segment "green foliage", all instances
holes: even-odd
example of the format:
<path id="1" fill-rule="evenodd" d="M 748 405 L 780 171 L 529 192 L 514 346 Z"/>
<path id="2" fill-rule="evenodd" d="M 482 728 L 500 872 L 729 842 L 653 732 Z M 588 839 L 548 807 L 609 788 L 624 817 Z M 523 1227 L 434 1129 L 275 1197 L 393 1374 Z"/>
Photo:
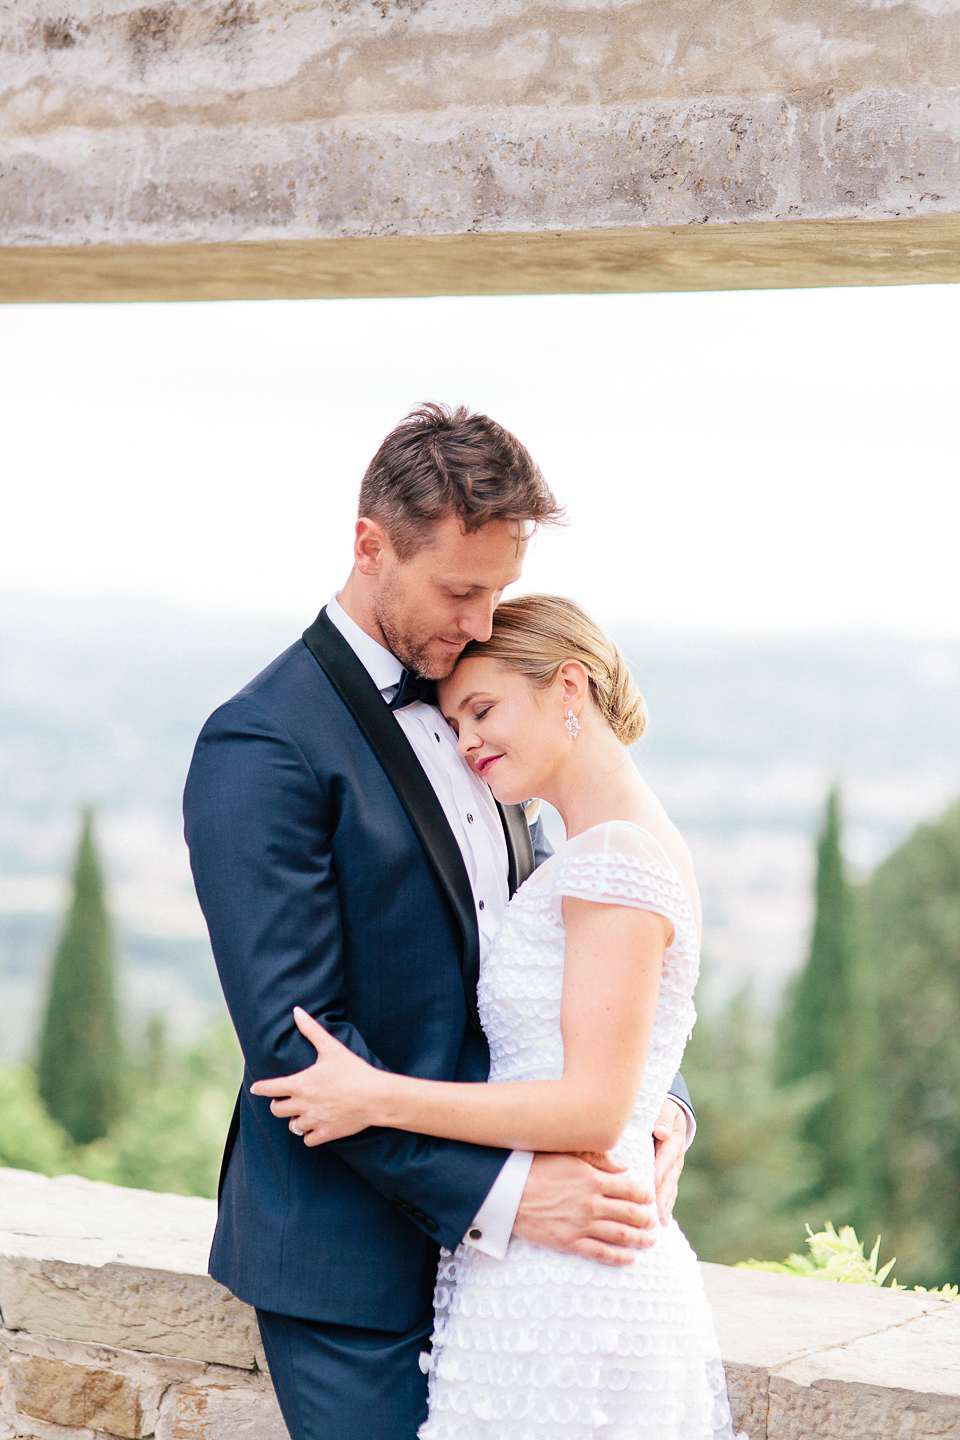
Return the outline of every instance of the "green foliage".
<path id="1" fill-rule="evenodd" d="M 120 1114 L 122 1105 L 122 1060 L 114 986 L 114 959 L 109 923 L 104 900 L 102 875 L 92 833 L 92 812 L 85 810 L 73 877 L 73 900 L 54 960 L 48 1002 L 43 1024 L 37 1069 L 38 1091 L 49 1114 L 80 1146 L 105 1136 Z"/>
<path id="2" fill-rule="evenodd" d="M 879 998 L 879 1088 L 883 1103 L 878 1128 L 882 1185 L 874 1220 L 891 1238 L 903 1270 L 914 1281 L 931 1286 L 945 1278 L 960 1282 L 960 808 L 957 804 L 937 823 L 920 826 L 875 872 L 864 893 L 865 948 Z"/>
<path id="3" fill-rule="evenodd" d="M 878 1268 L 881 1239 L 879 1235 L 869 1256 L 865 1256 L 863 1245 L 852 1226 L 844 1226 L 837 1232 L 829 1220 L 822 1231 L 815 1233 L 807 1226 L 808 1255 L 791 1253 L 785 1261 L 775 1262 L 750 1260 L 739 1262 L 737 1268 L 808 1277 L 848 1284 L 882 1286 L 897 1262 L 895 1258 Z M 945 1300 L 958 1300 L 960 1292 L 956 1286 L 945 1285 L 930 1292 L 920 1285 L 912 1288 L 919 1293 L 928 1293 Z M 896 1290 L 905 1289 L 896 1280 L 892 1280 L 890 1288 Z"/>
<path id="4" fill-rule="evenodd" d="M 876 1060 L 875 1000 L 864 962 L 857 921 L 859 913 L 842 858 L 839 792 L 835 787 L 829 794 L 823 828 L 818 840 L 815 917 L 808 960 L 793 987 L 779 1025 L 776 1065 L 777 1079 L 785 1084 L 818 1075 L 824 1087 L 821 1101 L 810 1109 L 801 1134 L 818 1158 L 819 1173 L 810 1195 L 811 1201 L 839 1203 L 854 1218 L 874 1209 L 875 1169 L 873 1141 L 876 1130 L 874 1072 Z"/>
<path id="5" fill-rule="evenodd" d="M 824 825 L 817 843 L 816 901 L 815 918 L 808 961 L 795 984 L 781 1022 L 777 1060 L 778 1078 L 785 1083 L 816 1074 L 833 1074 L 851 1009 L 850 980 L 850 953 L 852 937 L 851 899 L 841 851 L 839 797 L 835 787 L 828 796 Z"/>
<path id="6" fill-rule="evenodd" d="M 78 1173 L 125 1186 L 192 1195 L 215 1196 L 222 1151 L 242 1071 L 240 1053 L 231 1025 L 224 1021 L 187 1050 L 167 1051 L 158 1027 L 152 1024 L 144 1066 L 135 1073 L 127 1112 L 108 1138 L 92 1146 L 78 1160 Z"/>
<path id="7" fill-rule="evenodd" d="M 50 1175 L 68 1172 L 73 1149 L 69 1137 L 50 1117 L 38 1096 L 35 1076 L 27 1067 L 0 1070 L 0 1166 L 41 1172 Z"/>
<path id="8" fill-rule="evenodd" d="M 808 1225 L 810 1254 L 772 1265 L 783 1272 L 882 1283 L 890 1268 L 877 1269 L 879 1250 L 866 1257 L 853 1227 L 888 1236 L 908 1283 L 948 1298 L 960 1281 L 960 804 L 936 824 L 921 825 L 859 890 L 850 886 L 843 870 L 839 797 L 831 793 L 818 846 L 816 913 L 808 963 L 793 988 L 778 1029 L 771 1083 L 765 1047 L 743 1006 L 713 1024 L 699 1024 L 683 1065 L 699 1110 L 698 1139 L 688 1158 L 677 1214 L 703 1258 L 731 1261 L 751 1252 L 765 1262 L 788 1248 L 802 1221 Z M 832 1211 L 850 1222 L 837 1233 L 825 1220 Z"/>
<path id="9" fill-rule="evenodd" d="M 68 1135 L 49 1117 L 38 1096 L 34 1076 L 27 1068 L 0 1070 L 0 1166 L 31 1170 L 50 1175 L 70 1173 L 131 1187 L 193 1195 L 215 1196 L 221 1155 L 242 1070 L 239 1048 L 229 1023 L 224 1021 L 187 1049 L 168 1051 L 157 1026 L 152 1024 L 142 1065 L 128 1069 L 128 1101 L 124 1115 L 107 1136 L 85 1146 L 75 1146 Z"/>
<path id="10" fill-rule="evenodd" d="M 878 1271 L 879 1250 L 881 1241 L 879 1235 L 869 1257 L 864 1256 L 863 1246 L 852 1227 L 843 1225 L 838 1234 L 829 1220 L 822 1231 L 816 1234 L 806 1225 L 809 1254 L 805 1255 L 791 1253 L 784 1262 L 740 1261 L 737 1268 L 764 1270 L 770 1272 L 814 1277 L 842 1283 L 882 1285 L 895 1264 L 895 1259 L 888 1262 Z"/>
<path id="11" fill-rule="evenodd" d="M 769 1036 L 751 1011 L 745 997 L 738 998 L 720 1017 L 699 1019 L 684 1057 L 683 1067 L 698 1113 L 697 1137 L 687 1156 L 676 1212 L 679 1222 L 702 1259 L 734 1264 L 745 1253 L 780 1254 L 795 1238 L 809 1212 L 800 1203 L 817 1176 L 815 1160 L 799 1135 L 807 1116 L 823 1095 L 823 1083 L 814 1077 L 779 1089 L 772 1080 Z"/>

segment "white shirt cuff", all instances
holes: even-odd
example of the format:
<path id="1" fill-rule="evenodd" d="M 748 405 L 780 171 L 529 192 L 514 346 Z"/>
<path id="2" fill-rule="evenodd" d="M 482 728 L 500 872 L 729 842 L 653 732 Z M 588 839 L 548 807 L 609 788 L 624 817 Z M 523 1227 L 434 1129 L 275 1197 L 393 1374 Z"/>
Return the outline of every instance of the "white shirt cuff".
<path id="1" fill-rule="evenodd" d="M 685 1150 L 689 1149 L 695 1136 L 697 1122 L 694 1114 L 684 1101 L 674 1094 L 671 1094 L 667 1097 L 673 1101 L 685 1112 L 686 1118 L 686 1131 Z"/>
<path id="2" fill-rule="evenodd" d="M 464 1243 L 496 1259 L 504 1259 L 520 1204 L 534 1156 L 533 1152 L 512 1151 L 464 1237 Z"/>

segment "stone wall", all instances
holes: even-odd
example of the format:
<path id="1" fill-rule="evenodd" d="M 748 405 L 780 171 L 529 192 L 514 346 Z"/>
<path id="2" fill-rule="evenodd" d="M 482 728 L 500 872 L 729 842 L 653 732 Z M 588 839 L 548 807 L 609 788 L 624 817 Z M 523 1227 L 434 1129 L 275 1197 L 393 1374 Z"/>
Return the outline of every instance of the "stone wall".
<path id="1" fill-rule="evenodd" d="M 102 1436 L 155 1437 L 159 1440 L 285 1440 L 286 1434 L 270 1385 L 253 1312 L 204 1274 L 216 1208 L 210 1201 L 127 1190 L 70 1176 L 52 1180 L 25 1172 L 0 1169 L 0 1440 L 26 1435 L 41 1440 L 89 1440 Z"/>
<path id="2" fill-rule="evenodd" d="M 253 1313 L 204 1274 L 216 1207 L 209 1201 L 126 1190 L 67 1176 L 54 1180 L 24 1172 L 0 1169 L 0 1440 L 108 1440 L 112 1436 L 166 1440 L 285 1440 L 286 1433 L 271 1389 Z M 843 1286 L 704 1265 L 737 1422 L 750 1440 L 918 1440 L 922 1437 L 960 1437 L 960 1307 L 923 1296 Z"/>
<path id="3" fill-rule="evenodd" d="M 746 0 L 724 5 L 701 0 L 358 0 L 150 0 L 21 0 L 7 11 L 0 41 L 0 295 L 120 298 L 135 293 L 266 294 L 462 293 L 485 289 L 685 288 L 689 285 L 960 278 L 960 6 L 953 0 Z M 729 227 L 729 247 L 752 254 L 737 272 L 709 238 L 685 240 L 695 266 L 662 263 L 687 227 Z M 146 247 L 172 246 L 182 292 L 153 290 Z M 854 235 L 886 221 L 911 226 L 910 241 L 892 229 L 846 260 Z M 654 231 L 658 258 L 629 240 Z M 459 249 L 422 242 L 468 238 Z M 215 275 L 205 248 L 220 245 Z"/>

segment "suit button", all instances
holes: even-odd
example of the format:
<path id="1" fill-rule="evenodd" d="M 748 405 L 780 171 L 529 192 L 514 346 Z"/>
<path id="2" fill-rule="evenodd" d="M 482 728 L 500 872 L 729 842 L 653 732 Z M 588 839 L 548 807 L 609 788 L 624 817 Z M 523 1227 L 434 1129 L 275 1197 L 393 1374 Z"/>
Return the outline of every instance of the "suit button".
<path id="1" fill-rule="evenodd" d="M 431 1234 L 436 1233 L 439 1227 L 437 1222 L 432 1216 L 424 1216 L 421 1222 L 424 1228 Z"/>

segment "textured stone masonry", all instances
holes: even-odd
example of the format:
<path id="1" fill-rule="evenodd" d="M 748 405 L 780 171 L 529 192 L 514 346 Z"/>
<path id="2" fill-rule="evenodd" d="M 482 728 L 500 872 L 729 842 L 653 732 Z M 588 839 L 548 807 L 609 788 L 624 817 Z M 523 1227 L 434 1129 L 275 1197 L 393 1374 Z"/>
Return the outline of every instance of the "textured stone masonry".
<path id="1" fill-rule="evenodd" d="M 372 241 L 511 238 L 513 289 L 542 288 L 536 271 L 546 245 L 554 260 L 546 282 L 559 288 L 668 288 L 683 274 L 630 252 L 623 235 L 656 232 L 664 249 L 687 227 L 741 227 L 756 233 L 752 263 L 736 274 L 705 245 L 697 254 L 700 286 L 960 278 L 960 4 L 953 0 L 572 0 L 222 0 L 18 0 L 0 27 L 0 297 L 91 298 L 82 275 L 95 273 L 102 297 L 151 296 L 149 251 L 173 246 L 186 294 L 211 294 L 202 250 L 218 245 L 219 294 L 422 294 L 423 271 L 434 261 L 433 292 L 511 288 L 500 249 L 370 251 Z M 839 222 L 868 231 L 871 224 L 908 221 L 931 245 L 907 243 L 882 257 L 860 252 L 840 275 L 802 243 L 785 244 L 776 227 L 821 224 L 839 256 L 854 237 Z M 619 235 L 598 267 L 563 237 Z M 930 221 L 956 221 L 948 246 Z M 133 250 L 143 260 L 134 279 L 123 258 Z"/>
<path id="2" fill-rule="evenodd" d="M 127 1190 L 71 1177 L 54 1178 L 0 1169 L 0 1440 L 22 1437 L 49 1440 L 286 1440 L 251 1311 L 204 1274 L 216 1208 L 210 1201 Z M 960 1437 L 960 1306 L 932 1298 L 703 1265 L 738 1425 L 751 1440 L 921 1440 L 925 1437 Z"/>
<path id="3" fill-rule="evenodd" d="M 58 1341 L 4 1329 L 0 1333 L 0 1372 L 4 1376 L 0 1409 L 0 1440 L 29 1435 L 39 1440 L 89 1440 L 103 1435 L 162 1440 L 288 1440 L 266 1372 L 168 1358 L 115 1347 Z"/>

